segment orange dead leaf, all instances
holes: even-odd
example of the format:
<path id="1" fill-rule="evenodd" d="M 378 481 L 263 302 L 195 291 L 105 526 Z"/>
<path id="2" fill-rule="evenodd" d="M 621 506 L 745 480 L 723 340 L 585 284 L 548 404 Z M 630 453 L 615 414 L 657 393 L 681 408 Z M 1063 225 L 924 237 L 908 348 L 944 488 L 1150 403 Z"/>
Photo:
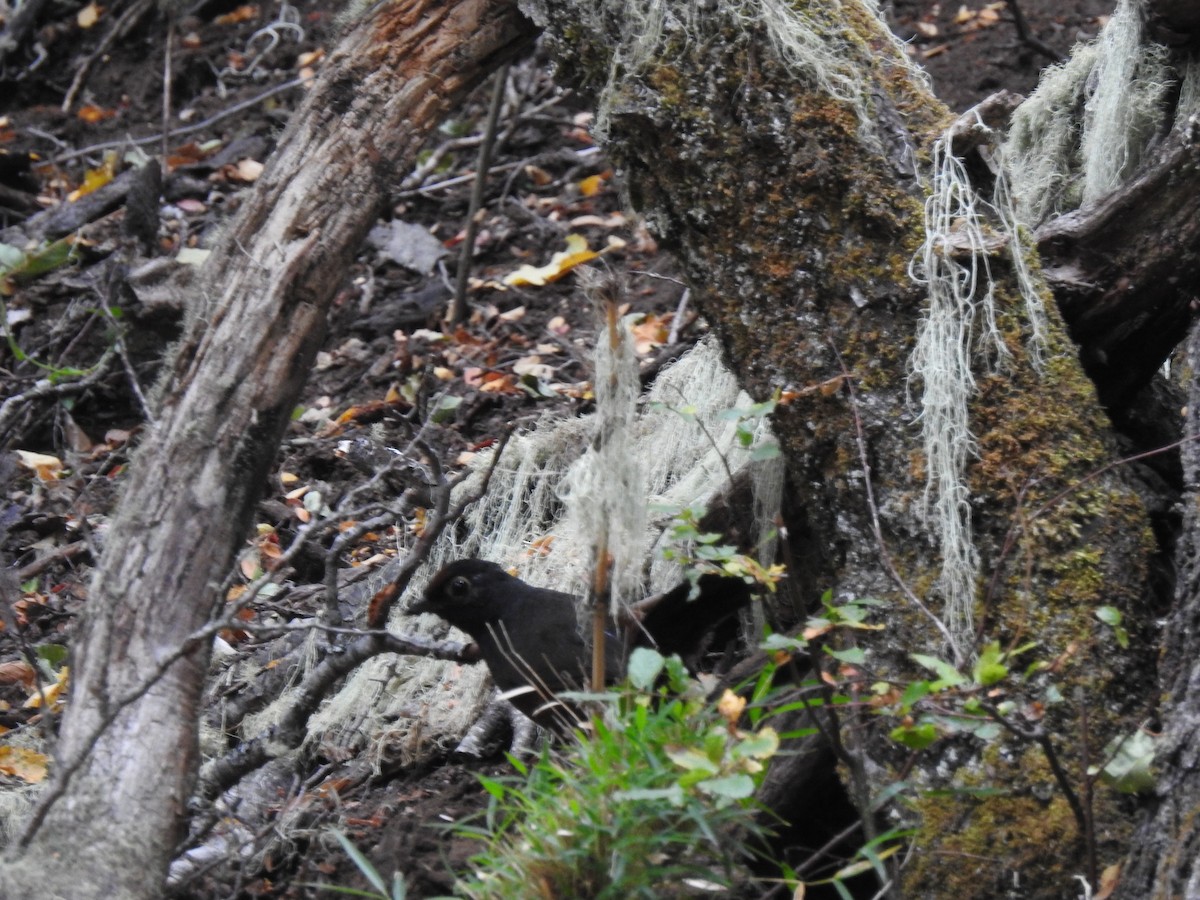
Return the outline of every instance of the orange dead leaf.
<path id="1" fill-rule="evenodd" d="M 512 375 L 495 372 L 484 373 L 482 384 L 478 387 L 480 391 L 486 393 L 509 393 L 514 394 L 522 392 L 517 386 Z"/>
<path id="2" fill-rule="evenodd" d="M 49 762 L 49 757 L 30 749 L 2 745 L 0 749 L 0 773 L 16 777 L 30 784 L 40 783 L 46 778 Z"/>
<path id="3" fill-rule="evenodd" d="M 526 165 L 524 172 L 536 186 L 545 186 L 553 181 L 553 177 L 543 169 L 534 165 Z"/>
<path id="4" fill-rule="evenodd" d="M 106 110 L 93 104 L 88 104 L 80 108 L 77 112 L 77 117 L 85 122 L 92 124 L 111 118 L 117 114 L 114 110 Z"/>
<path id="5" fill-rule="evenodd" d="M 824 624 L 807 627 L 802 634 L 804 640 L 809 641 L 832 630 L 833 626 L 831 623 L 822 623 Z"/>
<path id="6" fill-rule="evenodd" d="M 526 550 L 525 555 L 530 557 L 535 556 L 545 557 L 550 553 L 555 537 L 554 535 L 544 535 L 542 537 L 532 540 Z"/>
<path id="7" fill-rule="evenodd" d="M 257 6 L 251 5 L 243 5 L 229 13 L 218 16 L 214 20 L 217 25 L 231 25 L 253 20 L 258 17 L 259 11 Z"/>
<path id="8" fill-rule="evenodd" d="M 297 67 L 302 69 L 311 66 L 320 61 L 324 58 L 325 52 L 323 47 L 300 54 L 297 58 Z"/>
<path id="9" fill-rule="evenodd" d="M 0 685 L 22 684 L 27 690 L 32 689 L 36 682 L 36 672 L 26 661 L 11 661 L 0 664 Z"/>
<path id="10" fill-rule="evenodd" d="M 21 450 L 15 450 L 19 465 L 37 474 L 40 481 L 47 482 L 56 480 L 63 474 L 63 464 L 61 460 L 54 456 Z"/>
<path id="11" fill-rule="evenodd" d="M 672 312 L 662 316 L 647 315 L 637 324 L 630 328 L 634 338 L 635 353 L 640 356 L 644 356 L 654 349 L 665 344 L 669 336 L 669 324 L 673 316 Z"/>

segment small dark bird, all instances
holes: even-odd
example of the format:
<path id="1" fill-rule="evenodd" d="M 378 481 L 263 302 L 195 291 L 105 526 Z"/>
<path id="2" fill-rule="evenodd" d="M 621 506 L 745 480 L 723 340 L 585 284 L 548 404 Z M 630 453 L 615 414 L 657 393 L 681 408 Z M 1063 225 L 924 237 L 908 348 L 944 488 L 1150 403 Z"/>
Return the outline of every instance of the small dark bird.
<path id="1" fill-rule="evenodd" d="M 569 594 L 527 584 L 494 563 L 468 558 L 444 566 L 431 580 L 422 599 L 408 609 L 411 614 L 431 612 L 470 635 L 477 644 L 495 682 L 519 710 L 543 726 L 563 725 L 573 719 L 554 696 L 561 691 L 578 691 L 586 685 L 592 656 L 579 631 L 576 599 Z M 692 663 L 704 638 L 723 624 L 729 623 L 750 597 L 749 588 L 738 579 L 704 575 L 699 581 L 700 595 L 689 602 L 689 586 L 686 582 L 667 594 L 621 637 L 610 635 L 606 645 L 606 671 L 611 682 L 624 676 L 626 651 L 633 646 L 655 646 L 666 654 L 677 652 Z"/>
<path id="2" fill-rule="evenodd" d="M 559 692 L 581 690 L 586 684 L 592 656 L 579 632 L 575 600 L 570 594 L 529 585 L 490 561 L 467 559 L 448 564 L 435 575 L 426 588 L 423 599 L 408 609 L 410 613 L 432 612 L 469 634 L 477 644 L 496 684 L 519 710 L 542 725 L 556 724 L 565 711 L 554 697 Z M 623 649 L 615 638 L 606 645 L 607 670 L 617 677 L 624 671 Z"/>

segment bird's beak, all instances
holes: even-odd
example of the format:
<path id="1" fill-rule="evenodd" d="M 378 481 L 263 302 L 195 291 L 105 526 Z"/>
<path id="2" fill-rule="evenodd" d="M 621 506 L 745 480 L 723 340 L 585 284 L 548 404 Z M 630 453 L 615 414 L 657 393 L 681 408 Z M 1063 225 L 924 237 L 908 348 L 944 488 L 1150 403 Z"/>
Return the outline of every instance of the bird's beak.
<path id="1" fill-rule="evenodd" d="M 421 598 L 409 606 L 406 610 L 406 614 L 411 615 L 416 615 L 434 611 L 431 602 L 425 598 Z"/>

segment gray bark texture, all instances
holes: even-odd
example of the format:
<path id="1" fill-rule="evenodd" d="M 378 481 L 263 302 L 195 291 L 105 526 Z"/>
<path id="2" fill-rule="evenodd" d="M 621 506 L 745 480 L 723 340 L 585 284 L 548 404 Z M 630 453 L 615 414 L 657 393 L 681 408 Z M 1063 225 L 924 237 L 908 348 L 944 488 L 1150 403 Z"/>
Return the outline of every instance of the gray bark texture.
<path id="1" fill-rule="evenodd" d="M 1156 766 L 1157 779 L 1151 808 L 1138 830 L 1120 887 L 1120 898 L 1170 900 L 1200 896 L 1200 431 L 1195 414 L 1188 414 L 1182 451 L 1184 472 L 1183 529 L 1179 542 L 1176 608 L 1165 629 L 1162 665 L 1164 693 L 1161 715 L 1164 726 Z M 1188 399 L 1189 413 L 1200 406 L 1200 328 L 1193 327 L 1187 343 Z"/>
<path id="2" fill-rule="evenodd" d="M 206 286 L 195 299 L 192 322 L 164 388 L 159 417 L 140 447 L 92 586 L 81 640 L 73 649 L 71 697 L 62 727 L 53 782 L 29 831 L 0 872 L 0 896 L 116 900 L 160 898 L 166 869 L 186 826 L 186 807 L 196 777 L 199 701 L 210 654 L 213 621 L 223 601 L 219 587 L 245 534 L 258 493 L 322 337 L 328 306 L 358 245 L 375 219 L 396 164 L 413 159 L 425 135 L 487 74 L 526 45 L 534 30 L 511 6 L 476 0 L 447 4 L 430 0 L 405 0 L 376 7 L 332 56 L 244 208 L 207 263 Z"/>

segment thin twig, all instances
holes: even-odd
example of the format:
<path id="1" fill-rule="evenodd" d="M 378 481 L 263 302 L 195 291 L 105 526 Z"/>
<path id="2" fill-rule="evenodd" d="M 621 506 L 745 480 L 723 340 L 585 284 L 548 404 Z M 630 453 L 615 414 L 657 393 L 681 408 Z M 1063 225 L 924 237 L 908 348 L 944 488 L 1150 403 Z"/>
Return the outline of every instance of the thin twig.
<path id="1" fill-rule="evenodd" d="M 165 139 L 174 138 L 210 127 L 224 119 L 254 106 L 280 93 L 305 84 L 309 80 L 302 77 L 274 86 L 253 97 L 225 109 L 202 121 L 176 128 L 167 133 L 150 135 L 140 138 L 130 138 L 114 141 L 103 142 L 56 156 L 52 161 L 56 164 L 60 164 L 76 158 L 110 149 L 132 146 L 152 145 Z"/>
<path id="2" fill-rule="evenodd" d="M 478 225 L 477 219 L 483 200 L 483 196 L 494 147 L 499 116 L 511 64 L 506 63 L 496 74 L 482 139 L 479 149 L 475 180 L 470 199 L 464 239 L 461 247 L 454 298 L 446 317 L 449 324 L 458 325 L 466 319 L 466 297 L 468 281 L 474 254 Z"/>
<path id="3" fill-rule="evenodd" d="M 1047 57 L 1054 62 L 1061 62 L 1066 58 L 1033 34 L 1029 27 L 1028 22 L 1018 3 L 1018 0 L 1008 0 L 1008 7 L 1013 14 L 1015 26 L 1019 40 L 1028 46 Z"/>
<path id="4" fill-rule="evenodd" d="M 831 343 L 831 347 L 842 370 L 856 432 L 856 439 L 863 471 L 867 503 L 872 523 L 872 530 L 883 565 L 906 598 L 932 622 L 945 639 L 954 657 L 956 667 L 961 667 L 965 661 L 963 655 L 944 623 L 918 598 L 901 577 L 892 560 L 884 539 L 872 485 L 871 468 L 867 452 L 865 437 L 852 377 L 839 350 Z"/>

